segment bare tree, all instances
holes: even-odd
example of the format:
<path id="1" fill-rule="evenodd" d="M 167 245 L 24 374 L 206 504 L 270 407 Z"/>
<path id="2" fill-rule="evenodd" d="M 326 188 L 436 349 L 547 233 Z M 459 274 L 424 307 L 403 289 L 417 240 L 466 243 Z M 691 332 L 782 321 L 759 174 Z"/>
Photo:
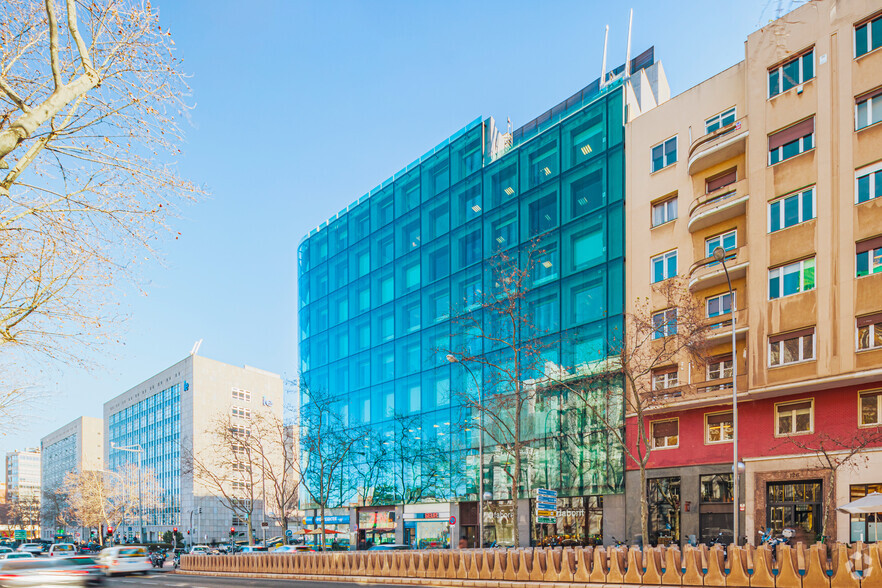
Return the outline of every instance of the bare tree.
<path id="1" fill-rule="evenodd" d="M 169 33 L 160 27 L 158 13 L 150 4 L 129 0 L 5 0 L 0 15 L 0 288 L 0 342 L 71 360 L 84 360 L 86 347 L 110 336 L 108 326 L 118 319 L 109 290 L 122 276 L 132 277 L 139 261 L 152 254 L 157 235 L 168 230 L 167 219 L 177 205 L 197 197 L 201 190 L 177 176 L 170 161 L 178 155 L 182 134 L 176 121 L 187 109 L 184 99 L 189 93 Z"/>
<path id="2" fill-rule="evenodd" d="M 139 509 L 142 514 L 158 507 L 161 503 L 163 489 L 150 468 L 142 468 L 140 474 L 140 485 L 138 468 L 136 464 L 127 463 L 116 471 L 100 471 L 90 470 L 70 472 L 66 475 L 60 491 L 67 496 L 67 510 L 66 519 L 77 523 L 83 527 L 113 527 L 125 522 L 138 523 Z M 103 545 L 103 533 L 98 534 Z"/>
<path id="3" fill-rule="evenodd" d="M 587 409 L 590 418 L 603 427 L 623 450 L 626 458 L 638 466 L 640 474 L 641 528 L 643 540 L 649 542 L 646 469 L 653 449 L 653 438 L 646 419 L 652 411 L 665 407 L 689 389 L 689 385 L 681 383 L 672 387 L 663 387 L 652 377 L 659 371 L 689 360 L 695 365 L 704 365 L 707 353 L 707 333 L 710 327 L 698 302 L 681 279 L 673 278 L 655 286 L 654 300 L 637 300 L 634 311 L 625 314 L 622 332 L 607 342 L 606 348 L 594 358 L 588 358 L 579 364 L 565 367 L 556 373 L 549 370 L 546 374 L 554 385 L 563 387 Z M 626 441 L 622 405 L 626 416 L 633 417 L 635 422 L 633 436 Z"/>
<path id="4" fill-rule="evenodd" d="M 65 527 L 68 523 L 68 509 L 69 507 L 67 494 L 63 488 L 55 487 L 57 488 L 47 488 L 42 491 L 40 507 L 41 509 L 41 523 L 43 527 L 48 528 Z"/>
<path id="5" fill-rule="evenodd" d="M 475 379 L 475 386 L 466 386 L 456 394 L 468 411 L 483 417 L 475 420 L 474 426 L 493 444 L 497 453 L 506 457 L 507 463 L 500 469 L 508 479 L 512 504 L 513 539 L 515 546 L 520 545 L 518 524 L 518 500 L 521 494 L 526 453 L 529 449 L 528 441 L 532 438 L 531 418 L 543 381 L 541 377 L 545 370 L 545 352 L 548 346 L 540 337 L 546 334 L 537 330 L 527 299 L 534 269 L 543 250 L 533 245 L 527 250 L 527 263 L 518 264 L 518 252 L 501 251 L 491 258 L 492 286 L 491 291 L 478 293 L 473 300 L 465 301 L 467 307 L 457 320 L 460 333 L 451 350 L 440 350 L 452 362 L 466 367 Z"/>
<path id="6" fill-rule="evenodd" d="M 836 513 L 835 506 L 835 496 L 838 474 L 841 469 L 857 469 L 868 462 L 869 458 L 864 452 L 865 448 L 882 443 L 882 428 L 861 429 L 849 434 L 837 435 L 822 431 L 806 437 L 790 436 L 781 443 L 781 447 L 790 445 L 813 455 L 819 464 L 821 470 L 829 472 L 829 483 L 825 484 L 824 509 L 821 534 L 829 545 L 835 540 L 828 536 Z"/>
<path id="7" fill-rule="evenodd" d="M 343 484 L 342 475 L 358 441 L 367 439 L 367 433 L 349 427 L 342 408 L 345 398 L 331 396 L 327 391 L 311 387 L 302 377 L 300 381 L 301 404 L 294 421 L 299 422 L 301 457 L 295 464 L 301 487 L 320 512 L 321 545 L 324 550 L 326 532 L 325 511 L 332 506 L 332 499 Z"/>
<path id="8" fill-rule="evenodd" d="M 9 504 L 9 516 L 10 522 L 14 527 L 35 532 L 40 527 L 41 517 L 41 513 L 40 498 L 36 496 L 20 496 L 13 499 Z"/>
<path id="9" fill-rule="evenodd" d="M 263 498 L 272 517 L 278 521 L 284 533 L 288 530 L 289 524 L 298 507 L 299 487 L 296 465 L 298 458 L 297 426 L 273 415 L 258 413 L 252 417 L 251 432 L 248 442 L 256 462 L 255 467 L 259 467 L 267 494 Z"/>
<path id="10" fill-rule="evenodd" d="M 260 494 L 262 469 L 261 458 L 253 434 L 253 421 L 245 425 L 233 421 L 231 416 L 225 415 L 216 419 L 205 433 L 210 440 L 205 449 L 198 453 L 185 450 L 182 456 L 182 470 L 193 473 L 195 479 L 200 483 L 228 509 L 234 516 L 246 520 L 248 543 L 254 545 L 254 523 L 253 518 L 256 501 Z"/>

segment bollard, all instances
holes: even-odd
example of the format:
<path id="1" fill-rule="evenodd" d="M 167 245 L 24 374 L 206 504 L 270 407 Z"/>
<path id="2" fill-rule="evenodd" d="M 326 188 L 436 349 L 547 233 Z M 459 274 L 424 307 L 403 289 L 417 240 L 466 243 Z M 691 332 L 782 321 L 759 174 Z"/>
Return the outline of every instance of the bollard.
<path id="1" fill-rule="evenodd" d="M 845 545 L 838 543 L 834 546 L 834 551 L 832 556 L 833 570 L 833 576 L 830 584 L 832 588 L 860 588 L 862 582 L 854 570 L 861 568 L 863 561 L 863 552 L 861 544 L 855 544 L 854 553 L 857 557 L 849 557 L 849 551 Z"/>
<path id="2" fill-rule="evenodd" d="M 594 549 L 593 566 L 588 580 L 592 583 L 605 583 L 608 569 L 607 554 L 605 548 L 601 546 L 599 546 Z"/>
<path id="3" fill-rule="evenodd" d="M 701 551 L 692 546 L 687 544 L 684 549 L 683 556 L 685 570 L 682 576 L 682 584 L 692 586 L 702 586 L 704 583 L 704 575 L 702 570 Z"/>
<path id="4" fill-rule="evenodd" d="M 561 561 L 561 551 L 558 549 L 545 549 L 545 558 L 546 564 L 544 572 L 544 578 L 546 582 L 556 582 L 560 579 Z"/>
<path id="5" fill-rule="evenodd" d="M 661 563 L 662 553 L 660 547 L 646 547 L 644 553 L 644 564 L 643 583 L 649 585 L 658 585 L 662 583 L 662 568 Z"/>
<path id="6" fill-rule="evenodd" d="M 796 561 L 796 552 L 788 545 L 777 545 L 777 563 L 778 573 L 775 579 L 775 584 L 776 588 L 802 588 L 801 583 L 801 578 L 798 572 Z"/>
<path id="7" fill-rule="evenodd" d="M 593 556 L 593 547 L 590 546 L 586 547 L 576 547 L 575 552 L 576 566 L 574 576 L 574 582 L 585 583 L 590 582 L 591 563 Z"/>
<path id="8" fill-rule="evenodd" d="M 828 565 L 827 560 L 826 546 L 822 544 L 816 544 L 809 547 L 807 554 L 805 547 L 802 545 L 802 554 L 805 565 L 805 572 L 802 578 L 802 584 L 803 588 L 830 588 L 830 578 L 827 574 Z M 844 554 L 847 562 L 847 553 Z"/>
<path id="9" fill-rule="evenodd" d="M 642 554 L 639 548 L 635 546 L 627 547 L 627 569 L 623 581 L 628 584 L 641 584 L 643 581 L 643 559 Z"/>
<path id="10" fill-rule="evenodd" d="M 608 554 L 608 569 L 606 581 L 610 583 L 620 584 L 624 582 L 625 569 L 624 556 L 622 549 L 615 547 L 610 547 Z"/>
<path id="11" fill-rule="evenodd" d="M 662 584 L 669 585 L 682 585 L 681 559 L 681 555 L 678 549 L 674 546 L 669 546 L 664 549 L 664 554 L 663 559 L 665 563 L 664 568 L 665 570 L 662 576 Z"/>

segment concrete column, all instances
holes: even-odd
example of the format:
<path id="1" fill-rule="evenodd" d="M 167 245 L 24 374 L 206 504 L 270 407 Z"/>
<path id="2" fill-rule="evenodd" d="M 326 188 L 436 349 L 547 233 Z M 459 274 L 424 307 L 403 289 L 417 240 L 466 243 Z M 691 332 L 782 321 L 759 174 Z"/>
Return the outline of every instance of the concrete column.
<path id="1" fill-rule="evenodd" d="M 450 508 L 451 516 L 455 517 L 455 523 L 450 526 L 450 549 L 456 549 L 459 547 L 459 541 L 463 534 L 462 530 L 462 526 L 459 503 L 451 503 Z"/>
<path id="2" fill-rule="evenodd" d="M 405 527 L 404 514 L 404 505 L 395 506 L 395 544 L 404 544 Z"/>
<path id="3" fill-rule="evenodd" d="M 349 520 L 349 530 L 350 550 L 357 550 L 358 528 L 358 520 L 357 509 L 353 507 L 348 508 Z"/>
<path id="4" fill-rule="evenodd" d="M 530 503 L 529 499 L 520 499 L 518 502 L 518 521 L 517 521 L 520 543 L 520 544 L 514 547 L 530 547 L 530 524 L 533 514 L 530 510 Z"/>
<path id="5" fill-rule="evenodd" d="M 610 545 L 613 541 L 612 537 L 624 541 L 629 536 L 626 532 L 626 502 L 624 494 L 603 495 L 603 520 L 602 524 L 603 544 Z"/>

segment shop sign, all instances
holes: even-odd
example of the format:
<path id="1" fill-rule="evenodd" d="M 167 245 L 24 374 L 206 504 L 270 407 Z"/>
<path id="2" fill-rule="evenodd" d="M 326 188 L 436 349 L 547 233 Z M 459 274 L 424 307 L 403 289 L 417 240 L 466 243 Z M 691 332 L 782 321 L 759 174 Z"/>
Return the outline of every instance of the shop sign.
<path id="1" fill-rule="evenodd" d="M 349 524 L 350 520 L 349 515 L 326 515 L 324 519 L 325 525 L 334 524 Z M 304 518 L 304 525 L 321 525 L 322 517 L 320 516 L 308 516 Z"/>

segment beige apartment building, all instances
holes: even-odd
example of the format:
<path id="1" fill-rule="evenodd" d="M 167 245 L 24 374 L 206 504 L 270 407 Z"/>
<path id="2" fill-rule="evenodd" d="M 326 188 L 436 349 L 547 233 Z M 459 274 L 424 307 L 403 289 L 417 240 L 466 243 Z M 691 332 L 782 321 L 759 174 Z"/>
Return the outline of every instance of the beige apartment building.
<path id="1" fill-rule="evenodd" d="M 882 521 L 837 513 L 825 530 L 824 516 L 838 505 L 882 487 L 882 293 L 882 69 L 882 4 L 869 0 L 817 0 L 804 5 L 748 36 L 741 62 L 630 121 L 626 129 L 627 221 L 626 286 L 630 312 L 636 312 L 636 300 L 649 298 L 661 338 L 676 324 L 676 313 L 659 294 L 664 281 L 678 278 L 701 305 L 709 325 L 710 357 L 705 366 L 684 360 L 653 373 L 653 387 L 668 392 L 669 400 L 648 418 L 653 445 L 648 488 L 640 488 L 636 470 L 627 476 L 628 512 L 635 512 L 641 490 L 659 498 L 651 504 L 650 540 L 702 540 L 733 533 L 732 477 L 733 447 L 731 320 L 735 319 L 738 402 L 738 453 L 745 466 L 740 485 L 740 534 L 754 544 L 761 529 L 791 527 L 808 536 L 825 534 L 841 541 L 882 538 Z M 838 469 L 835 482 L 817 453 L 825 450 L 841 461 L 859 446 L 861 457 Z M 715 247 L 723 247 L 734 293 L 732 300 L 722 265 L 712 257 Z M 639 519 L 628 520 L 629 535 L 639 534 Z"/>

